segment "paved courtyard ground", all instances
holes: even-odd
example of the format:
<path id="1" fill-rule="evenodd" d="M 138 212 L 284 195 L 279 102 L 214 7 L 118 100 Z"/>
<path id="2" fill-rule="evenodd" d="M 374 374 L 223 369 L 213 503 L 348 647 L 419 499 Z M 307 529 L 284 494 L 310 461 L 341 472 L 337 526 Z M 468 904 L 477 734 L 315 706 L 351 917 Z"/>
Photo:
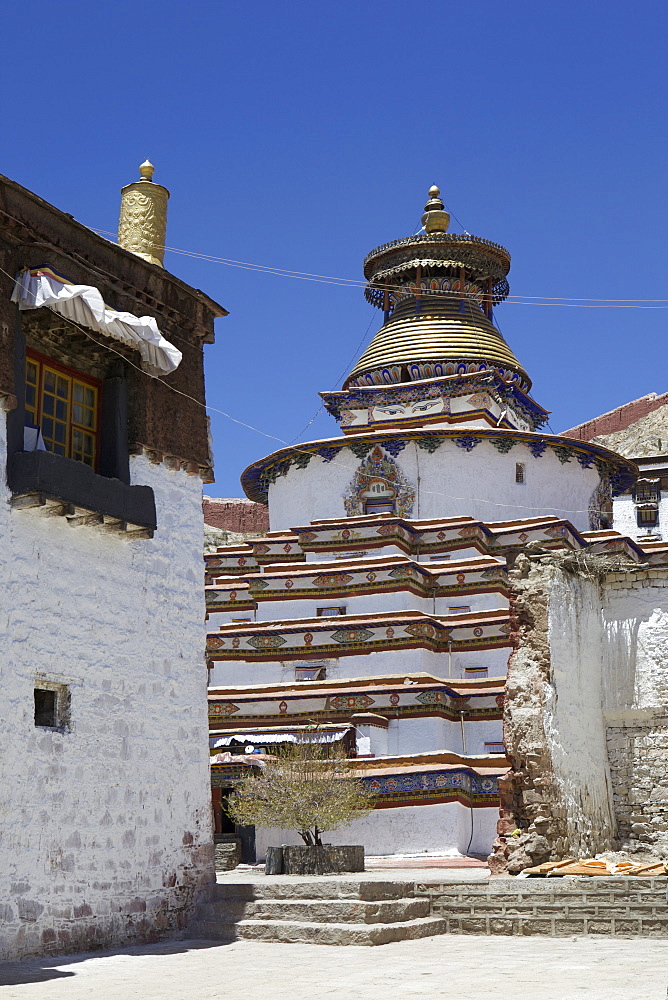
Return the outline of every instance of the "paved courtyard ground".
<path id="1" fill-rule="evenodd" d="M 0 1000 L 228 1000 L 405 1000 L 410 997 L 440 1000 L 516 1000 L 666 1000 L 668 980 L 668 940 L 585 938 L 568 939 L 461 936 L 441 936 L 374 947 L 335 947 L 243 941 L 225 945 L 188 941 L 129 949 L 119 952 L 0 965 Z"/>

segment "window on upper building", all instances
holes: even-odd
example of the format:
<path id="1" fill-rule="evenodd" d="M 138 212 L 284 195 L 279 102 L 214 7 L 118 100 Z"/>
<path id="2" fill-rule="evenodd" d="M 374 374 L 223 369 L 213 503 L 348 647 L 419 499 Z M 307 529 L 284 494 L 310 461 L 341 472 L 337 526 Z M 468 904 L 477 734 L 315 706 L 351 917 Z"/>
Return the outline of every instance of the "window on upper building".
<path id="1" fill-rule="evenodd" d="M 646 479 L 639 479 L 636 484 L 634 490 L 634 498 L 637 503 L 657 503 L 661 500 L 660 482 L 658 479 L 654 480 Z"/>
<path id="2" fill-rule="evenodd" d="M 466 678 L 480 677 L 484 677 L 488 676 L 488 667 L 482 666 L 477 667 L 465 667 L 463 673 Z"/>
<path id="3" fill-rule="evenodd" d="M 655 505 L 642 506 L 637 508 L 637 515 L 638 525 L 642 527 L 647 527 L 654 526 L 658 523 L 659 517 L 658 507 Z"/>
<path id="4" fill-rule="evenodd" d="M 328 606 L 317 608 L 317 617 L 330 617 L 344 615 L 346 614 L 346 606 Z"/>
<path id="5" fill-rule="evenodd" d="M 515 479 L 516 483 L 521 484 L 525 484 L 525 465 L 522 463 L 516 463 L 515 468 Z"/>
<path id="6" fill-rule="evenodd" d="M 27 426 L 39 428 L 46 450 L 81 462 L 95 469 L 97 463 L 98 449 L 100 382 L 57 363 L 29 350 L 26 362 L 25 422 Z"/>
<path id="7" fill-rule="evenodd" d="M 295 679 L 298 681 L 316 681 L 326 679 L 326 667 L 322 664 L 315 664 L 308 666 L 299 666 L 295 667 Z"/>
<path id="8" fill-rule="evenodd" d="M 462 605 L 458 606 L 448 606 L 448 614 L 467 613 L 471 611 L 471 607 L 467 605 Z"/>
<path id="9" fill-rule="evenodd" d="M 506 750 L 505 746 L 503 742 L 485 742 L 484 745 L 486 753 L 493 754 L 505 754 Z"/>

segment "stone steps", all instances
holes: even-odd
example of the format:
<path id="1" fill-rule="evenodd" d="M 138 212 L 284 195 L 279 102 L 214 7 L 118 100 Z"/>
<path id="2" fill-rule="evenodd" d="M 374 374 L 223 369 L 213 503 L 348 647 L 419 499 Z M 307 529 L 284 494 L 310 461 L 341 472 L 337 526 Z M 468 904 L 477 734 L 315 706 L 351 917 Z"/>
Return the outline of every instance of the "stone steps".
<path id="1" fill-rule="evenodd" d="M 223 882 L 210 885 L 201 900 L 208 902 L 220 902 L 227 899 L 254 901 L 261 899 L 302 899 L 306 900 L 351 899 L 374 901 L 411 898 L 415 896 L 415 881 L 344 881 L 337 878 L 323 878 L 319 880 L 304 880 L 289 876 L 268 877 L 267 882 L 239 883 L 231 883 Z"/>
<path id="2" fill-rule="evenodd" d="M 445 920 L 432 917 L 419 917 L 410 920 L 387 923 L 326 923 L 295 920 L 257 919 L 244 919 L 229 923 L 197 920 L 191 923 L 188 930 L 189 936 L 223 941 L 244 940 L 259 940 L 267 942 L 294 943 L 306 943 L 337 946 L 346 945 L 373 946 L 403 940 L 411 940 L 445 932 Z"/>
<path id="3" fill-rule="evenodd" d="M 209 886 L 188 929 L 187 935 L 226 942 L 241 939 L 283 942 L 300 942 L 333 945 L 377 945 L 394 941 L 414 939 L 446 932 L 446 923 L 443 918 L 430 916 L 431 903 L 427 898 L 415 898 L 413 882 L 348 882 L 336 880 L 304 881 L 278 878 L 265 883 L 241 884 L 225 883 Z"/>
<path id="4" fill-rule="evenodd" d="M 231 920 L 276 920 L 315 923 L 329 923 L 381 924 L 401 922 L 431 915 L 429 899 L 408 899 L 370 901 L 347 899 L 324 900 L 318 899 L 264 899 L 252 901 L 230 899 L 221 902 L 205 903 L 200 906 L 198 917 L 204 921 L 227 922 Z"/>

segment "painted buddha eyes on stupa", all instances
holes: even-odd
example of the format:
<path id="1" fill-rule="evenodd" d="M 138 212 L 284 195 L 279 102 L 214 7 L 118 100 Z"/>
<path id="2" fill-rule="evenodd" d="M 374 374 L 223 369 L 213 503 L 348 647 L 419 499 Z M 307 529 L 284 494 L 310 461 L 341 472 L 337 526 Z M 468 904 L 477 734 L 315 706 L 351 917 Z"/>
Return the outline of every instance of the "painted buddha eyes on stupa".
<path id="1" fill-rule="evenodd" d="M 443 410 L 443 401 L 441 398 L 418 401 L 414 403 L 379 406 L 374 407 L 372 411 L 372 416 L 374 420 L 382 420 L 394 416 L 406 417 L 431 411 Z"/>
<path id="2" fill-rule="evenodd" d="M 413 412 L 423 412 L 437 408 L 442 408 L 442 399 L 437 399 L 435 400 L 429 400 L 419 403 L 413 404 L 412 409 Z"/>

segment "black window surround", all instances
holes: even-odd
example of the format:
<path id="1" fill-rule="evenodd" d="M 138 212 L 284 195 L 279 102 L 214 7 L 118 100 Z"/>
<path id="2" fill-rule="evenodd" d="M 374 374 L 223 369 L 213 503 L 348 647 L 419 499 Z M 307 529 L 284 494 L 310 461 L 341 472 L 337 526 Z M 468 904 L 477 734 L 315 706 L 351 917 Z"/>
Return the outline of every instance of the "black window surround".
<path id="1" fill-rule="evenodd" d="M 73 524 L 99 524 L 117 529 L 134 537 L 150 537 L 157 528 L 157 521 L 154 492 L 150 487 L 130 484 L 128 437 L 128 394 L 121 361 L 113 367 L 102 385 L 99 462 L 97 472 L 83 463 L 46 451 L 24 451 L 26 343 L 21 327 L 20 312 L 15 309 L 14 366 L 17 406 L 7 414 L 7 481 L 12 494 L 12 505 L 17 508 L 53 506 Z"/>

